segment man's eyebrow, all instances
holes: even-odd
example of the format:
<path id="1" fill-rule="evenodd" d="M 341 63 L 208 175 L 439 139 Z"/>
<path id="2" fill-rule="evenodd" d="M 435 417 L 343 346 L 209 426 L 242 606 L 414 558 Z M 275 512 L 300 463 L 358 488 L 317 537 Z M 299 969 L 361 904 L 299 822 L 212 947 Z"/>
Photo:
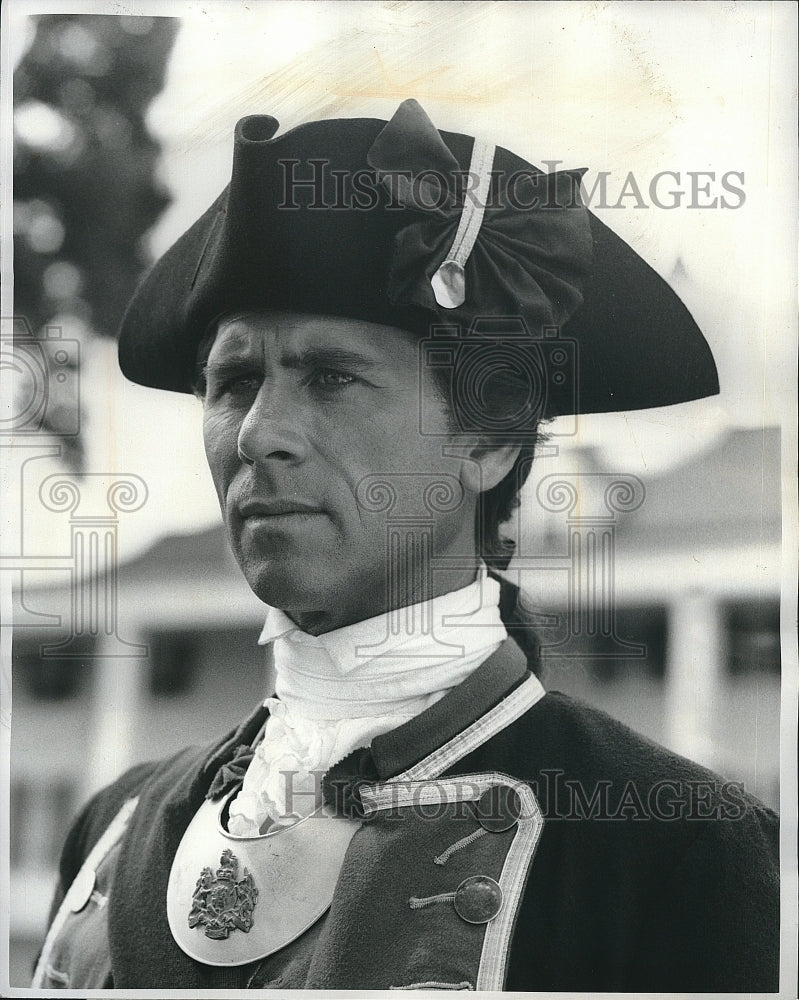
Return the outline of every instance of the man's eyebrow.
<path id="1" fill-rule="evenodd" d="M 360 372 L 379 367 L 381 362 L 358 352 L 343 348 L 331 346 L 321 346 L 302 349 L 295 352 L 289 351 L 282 355 L 280 361 L 281 367 L 301 371 L 323 368 L 342 369 Z M 227 377 L 240 375 L 242 371 L 249 370 L 260 364 L 260 360 L 254 362 L 253 355 L 237 353 L 209 358 L 201 368 L 199 374 L 201 379 L 213 378 L 218 381 L 224 381 Z"/>
<path id="2" fill-rule="evenodd" d="M 287 368 L 301 370 L 320 368 L 342 368 L 361 371 L 380 366 L 380 361 L 349 349 L 330 346 L 309 347 L 296 352 L 286 352 L 281 357 L 281 365 Z"/>
<path id="3" fill-rule="evenodd" d="M 239 374 L 244 370 L 249 369 L 253 367 L 253 360 L 251 356 L 237 354 L 223 357 L 214 358 L 210 358 L 201 366 L 201 374 L 205 377 L 212 375 L 216 378 L 223 378 L 230 374 Z"/>

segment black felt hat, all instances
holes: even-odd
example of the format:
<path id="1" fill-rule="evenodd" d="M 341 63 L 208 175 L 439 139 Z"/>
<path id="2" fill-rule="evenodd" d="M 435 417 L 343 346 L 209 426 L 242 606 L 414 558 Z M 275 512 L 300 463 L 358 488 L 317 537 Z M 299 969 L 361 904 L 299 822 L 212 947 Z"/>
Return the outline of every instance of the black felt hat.
<path id="1" fill-rule="evenodd" d="M 556 337 L 572 346 L 578 374 L 561 391 L 551 384 L 542 415 L 617 411 L 667 405 L 718 393 L 716 367 L 705 339 L 680 299 L 641 257 L 579 202 L 579 171 L 546 174 L 505 149 L 487 146 L 466 135 L 437 131 L 416 101 L 405 101 L 392 119 L 333 119 L 307 123 L 279 136 L 277 121 L 267 115 L 244 118 L 236 126 L 232 180 L 215 202 L 154 266 L 137 291 L 124 318 L 119 341 L 120 366 L 127 377 L 140 384 L 183 392 L 193 389 L 198 344 L 217 318 L 235 310 L 274 310 L 351 317 L 403 328 L 425 337 L 434 325 L 446 324 L 465 337 L 488 326 L 499 341 L 504 327 L 535 341 Z"/>

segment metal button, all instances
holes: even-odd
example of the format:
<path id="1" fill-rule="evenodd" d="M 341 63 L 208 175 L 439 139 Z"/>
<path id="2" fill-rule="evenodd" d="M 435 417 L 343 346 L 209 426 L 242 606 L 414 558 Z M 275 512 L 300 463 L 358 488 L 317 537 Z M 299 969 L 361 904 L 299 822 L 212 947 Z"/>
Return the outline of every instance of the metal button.
<path id="1" fill-rule="evenodd" d="M 94 869 L 89 867 L 84 867 L 79 872 L 68 891 L 68 902 L 70 910 L 74 913 L 77 913 L 85 907 L 91 897 L 96 881 L 96 873 Z"/>
<path id="2" fill-rule="evenodd" d="M 518 822 L 522 809 L 520 797 L 514 788 L 506 785 L 494 785 L 485 791 L 477 802 L 476 809 L 476 816 L 481 826 L 489 832 L 496 833 L 503 832 L 513 827 Z"/>
<path id="3" fill-rule="evenodd" d="M 501 888 L 495 880 L 487 876 L 478 875 L 467 878 L 458 887 L 455 893 L 453 903 L 457 914 L 466 922 L 472 924 L 480 924 L 489 922 L 499 913 L 503 902 L 503 896 Z"/>

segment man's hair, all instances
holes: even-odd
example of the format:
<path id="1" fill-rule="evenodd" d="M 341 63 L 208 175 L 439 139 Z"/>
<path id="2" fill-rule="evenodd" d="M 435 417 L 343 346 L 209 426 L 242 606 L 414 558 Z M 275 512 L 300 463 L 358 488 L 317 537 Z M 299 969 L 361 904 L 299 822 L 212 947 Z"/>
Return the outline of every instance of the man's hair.
<path id="1" fill-rule="evenodd" d="M 211 349 L 213 345 L 221 322 L 224 317 L 220 317 L 209 325 L 198 344 L 195 361 L 195 368 L 192 386 L 192 391 L 201 401 L 205 399 L 206 389 L 206 366 Z"/>
<path id="2" fill-rule="evenodd" d="M 536 447 L 542 436 L 537 428 L 532 434 L 535 443 L 523 445 L 511 470 L 497 485 L 481 494 L 478 500 L 476 529 L 478 549 L 487 567 L 498 570 L 506 569 L 515 551 L 516 542 L 502 534 L 501 527 L 509 521 L 514 510 L 519 507 L 521 490 L 532 468 Z"/>
<path id="3" fill-rule="evenodd" d="M 495 377 L 488 405 L 492 407 L 492 422 L 495 428 L 507 416 L 513 427 L 513 441 L 521 446 L 512 468 L 498 484 L 478 495 L 475 528 L 478 553 L 489 568 L 495 570 L 506 570 L 515 550 L 515 542 L 503 534 L 501 529 L 519 506 L 521 490 L 530 473 L 538 444 L 544 437 L 541 427 L 542 422 L 538 416 L 539 408 L 520 398 L 520 390 L 526 396 L 526 389 L 517 383 L 504 381 L 500 373 Z M 456 431 L 468 424 L 470 431 L 469 437 L 479 434 L 489 449 L 494 442 L 498 447 L 508 440 L 507 433 L 487 428 L 481 430 L 470 401 L 462 398 L 458 388 L 461 380 L 437 367 L 432 372 L 434 382 L 450 415 L 452 429 Z M 526 409 L 529 416 L 523 417 Z"/>

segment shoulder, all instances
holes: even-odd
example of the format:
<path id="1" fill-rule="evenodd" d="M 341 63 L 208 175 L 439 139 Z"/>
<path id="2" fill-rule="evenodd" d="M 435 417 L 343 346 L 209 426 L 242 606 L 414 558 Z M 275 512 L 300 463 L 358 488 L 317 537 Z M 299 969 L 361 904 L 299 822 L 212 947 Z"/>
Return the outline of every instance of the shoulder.
<path id="1" fill-rule="evenodd" d="M 169 820 L 178 824 L 202 801 L 213 777 L 234 755 L 239 745 L 250 743 L 264 723 L 267 713 L 263 705 L 258 705 L 248 717 L 221 739 L 207 745 L 189 747 L 161 760 L 137 765 L 124 773 L 115 781 L 97 793 L 85 806 L 75 821 L 66 838 L 59 869 L 59 886 L 55 900 L 69 887 L 89 852 L 103 834 L 126 801 L 135 797 L 138 803 L 128 829 L 136 828 L 137 836 L 147 834 L 158 837 L 154 827 Z"/>
<path id="2" fill-rule="evenodd" d="M 662 746 L 601 711 L 567 695 L 550 691 L 520 719 L 495 741 L 497 750 L 538 776 L 543 772 L 556 776 L 562 773 L 564 780 L 581 781 L 589 785 L 608 784 L 620 791 L 634 783 L 637 791 L 661 795 L 662 799 L 673 798 L 678 791 L 694 799 L 698 818 L 709 809 L 709 801 L 712 796 L 717 806 L 727 802 L 722 812 L 724 817 L 738 820 L 746 812 L 754 812 L 766 823 L 776 820 L 776 815 L 747 793 L 740 782 L 728 781 L 712 771 Z"/>
<path id="3" fill-rule="evenodd" d="M 582 987 L 595 981 L 589 973 L 595 966 L 606 968 L 607 982 L 630 991 L 762 990 L 776 988 L 779 939 L 779 823 L 777 815 L 746 792 L 740 782 L 732 782 L 646 738 L 602 712 L 555 691 L 544 696 L 533 708 L 485 747 L 496 768 L 532 784 L 544 818 L 543 831 L 524 904 L 522 925 L 528 935 L 545 934 L 553 912 L 563 913 L 555 943 L 565 941 L 569 947 L 553 946 L 553 966 L 581 963 L 574 957 L 582 953 L 586 969 Z"/>
<path id="4" fill-rule="evenodd" d="M 779 821 L 777 815 L 745 791 L 742 782 L 731 781 L 661 746 L 600 711 L 563 694 L 548 693 L 523 716 L 458 765 L 464 774 L 469 770 L 497 770 L 529 783 L 534 790 L 549 836 L 564 841 L 579 840 L 586 857 L 595 853 L 595 861 L 615 867 L 626 850 L 647 865 L 655 856 L 662 871 L 695 854 L 705 854 L 714 868 L 742 866 L 742 882 L 754 877 L 761 886 L 776 879 L 779 868 Z"/>
<path id="5" fill-rule="evenodd" d="M 61 881 L 69 885 L 71 869 L 74 876 L 86 855 L 90 852 L 126 801 L 136 796 L 158 765 L 154 762 L 146 762 L 129 769 L 115 781 L 94 794 L 83 807 L 71 826 L 64 845 L 61 861 Z"/>
<path id="6" fill-rule="evenodd" d="M 571 766 L 587 773 L 605 771 L 610 778 L 617 772 L 640 777 L 650 773 L 655 776 L 666 771 L 673 775 L 698 777 L 706 773 L 700 766 L 649 739 L 602 711 L 558 691 L 551 691 L 545 695 L 524 720 L 527 728 L 535 732 L 534 744 L 544 759 L 558 755 L 565 756 Z"/>
<path id="7" fill-rule="evenodd" d="M 78 872 L 84 860 L 128 800 L 138 797 L 155 784 L 167 784 L 179 774 L 184 774 L 199 767 L 208 754 L 208 749 L 195 748 L 187 749 L 162 760 L 142 763 L 129 769 L 113 782 L 93 795 L 83 807 L 73 823 L 66 838 L 62 852 L 59 869 L 59 879 L 62 890 L 68 888 Z"/>
<path id="8" fill-rule="evenodd" d="M 118 779 L 97 793 L 85 806 L 74 823 L 67 838 L 62 859 L 61 874 L 62 883 L 70 868 L 74 868 L 76 874 L 82 860 L 112 821 L 126 800 L 135 797 L 140 801 L 135 812 L 139 818 L 143 813 L 152 819 L 166 801 L 172 799 L 182 790 L 202 799 L 213 776 L 231 758 L 242 743 L 249 744 L 264 722 L 267 714 L 263 705 L 258 705 L 251 714 L 236 727 L 221 738 L 204 746 L 191 746 L 160 760 L 140 764 L 123 773 Z"/>

